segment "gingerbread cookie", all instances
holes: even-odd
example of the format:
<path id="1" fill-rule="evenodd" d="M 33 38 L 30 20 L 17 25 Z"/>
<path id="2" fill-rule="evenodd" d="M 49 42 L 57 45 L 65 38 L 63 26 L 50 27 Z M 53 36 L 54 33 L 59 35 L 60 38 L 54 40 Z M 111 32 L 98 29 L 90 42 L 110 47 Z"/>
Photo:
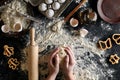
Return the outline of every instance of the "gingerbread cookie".
<path id="1" fill-rule="evenodd" d="M 14 55 L 14 48 L 12 47 L 7 46 L 9 45 L 4 45 L 4 50 L 3 54 L 7 56 L 7 57 L 11 57 L 9 56 Z"/>
<path id="2" fill-rule="evenodd" d="M 120 34 L 113 34 L 112 39 L 114 40 L 116 44 L 120 45 Z"/>
<path id="3" fill-rule="evenodd" d="M 113 64 L 118 64 L 118 63 L 120 59 L 117 54 L 113 54 L 115 55 L 111 55 L 109 61 Z"/>
<path id="4" fill-rule="evenodd" d="M 109 38 L 105 41 L 101 41 L 100 39 L 99 44 L 99 46 L 101 50 L 106 50 L 111 48 L 112 46 L 111 39 Z"/>

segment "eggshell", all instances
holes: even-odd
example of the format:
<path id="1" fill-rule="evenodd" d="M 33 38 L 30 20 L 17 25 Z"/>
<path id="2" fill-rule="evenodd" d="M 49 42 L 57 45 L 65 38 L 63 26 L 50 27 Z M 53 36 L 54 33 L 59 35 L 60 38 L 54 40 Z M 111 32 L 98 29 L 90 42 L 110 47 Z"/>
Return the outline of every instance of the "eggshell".
<path id="1" fill-rule="evenodd" d="M 11 30 L 10 29 L 7 25 L 3 25 L 1 28 L 2 32 L 7 33 Z"/>
<path id="2" fill-rule="evenodd" d="M 70 25 L 73 27 L 77 27 L 79 23 L 79 21 L 77 19 L 73 18 L 71 18 L 70 21 Z"/>
<path id="3" fill-rule="evenodd" d="M 15 32 L 21 32 L 22 30 L 22 24 L 17 22 L 17 23 L 14 24 L 13 28 Z"/>
<path id="4" fill-rule="evenodd" d="M 88 33 L 88 30 L 84 29 L 80 29 L 80 35 L 81 37 L 85 37 Z"/>

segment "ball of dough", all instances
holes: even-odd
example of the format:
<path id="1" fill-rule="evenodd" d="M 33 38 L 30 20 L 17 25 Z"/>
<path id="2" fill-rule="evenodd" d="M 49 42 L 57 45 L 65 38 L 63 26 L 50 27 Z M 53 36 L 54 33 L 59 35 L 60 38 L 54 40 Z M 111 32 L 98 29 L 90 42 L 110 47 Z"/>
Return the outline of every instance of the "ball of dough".
<path id="1" fill-rule="evenodd" d="M 46 12 L 46 15 L 48 18 L 52 18 L 54 15 L 54 11 L 52 9 L 48 9 Z"/>
<path id="2" fill-rule="evenodd" d="M 40 11 L 46 11 L 47 9 L 47 4 L 43 3 L 41 3 L 38 8 Z"/>
<path id="3" fill-rule="evenodd" d="M 60 3 L 56 2 L 55 1 L 52 5 L 52 6 L 54 10 L 58 10 L 60 7 Z"/>
<path id="4" fill-rule="evenodd" d="M 64 50 L 64 47 L 59 47 L 60 51 L 59 50 L 58 55 L 60 59 L 60 64 L 63 64 L 63 60 L 67 54 L 66 53 Z"/>
<path id="5" fill-rule="evenodd" d="M 52 4 L 53 2 L 53 0 L 46 0 L 44 1 L 48 4 Z"/>
<path id="6" fill-rule="evenodd" d="M 58 0 L 59 3 L 63 3 L 67 0 Z"/>

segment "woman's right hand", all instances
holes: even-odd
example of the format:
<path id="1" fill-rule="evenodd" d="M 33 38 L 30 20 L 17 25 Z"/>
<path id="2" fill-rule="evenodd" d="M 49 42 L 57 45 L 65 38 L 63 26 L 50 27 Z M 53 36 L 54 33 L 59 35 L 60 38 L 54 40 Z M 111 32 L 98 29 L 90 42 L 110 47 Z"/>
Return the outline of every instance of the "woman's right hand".
<path id="1" fill-rule="evenodd" d="M 67 54 L 65 58 L 64 57 L 64 61 L 63 65 L 62 70 L 65 76 L 66 80 L 76 80 L 74 79 L 73 70 L 74 66 L 76 62 L 75 59 L 74 55 L 71 49 L 72 48 L 67 47 L 64 49 Z"/>

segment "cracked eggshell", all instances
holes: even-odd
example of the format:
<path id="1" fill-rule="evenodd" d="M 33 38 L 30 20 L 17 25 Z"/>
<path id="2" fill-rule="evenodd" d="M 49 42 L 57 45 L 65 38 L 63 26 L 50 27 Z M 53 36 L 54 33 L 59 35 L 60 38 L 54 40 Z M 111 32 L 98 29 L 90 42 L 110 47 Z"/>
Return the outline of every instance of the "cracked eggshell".
<path id="1" fill-rule="evenodd" d="M 71 18 L 70 21 L 70 25 L 73 27 L 77 27 L 79 23 L 79 21 L 77 19 L 73 18 Z"/>
<path id="2" fill-rule="evenodd" d="M 63 3 L 67 0 L 58 0 L 59 3 Z"/>
<path id="3" fill-rule="evenodd" d="M 88 19 L 90 19 L 92 21 L 96 21 L 97 19 L 97 14 L 94 12 L 92 12 L 87 15 Z"/>
<path id="4" fill-rule="evenodd" d="M 13 26 L 14 31 L 17 32 L 21 32 L 22 30 L 22 24 L 18 22 L 16 22 Z"/>
<path id="5" fill-rule="evenodd" d="M 52 5 L 52 6 L 54 10 L 58 10 L 60 7 L 60 3 L 56 2 L 55 1 Z"/>
<path id="6" fill-rule="evenodd" d="M 48 18 L 52 18 L 54 15 L 54 11 L 52 9 L 48 9 L 46 12 L 46 15 Z"/>
<path id="7" fill-rule="evenodd" d="M 80 35 L 81 37 L 85 37 L 88 33 L 88 30 L 84 29 L 80 29 Z"/>
<path id="8" fill-rule="evenodd" d="M 7 25 L 3 25 L 1 28 L 2 32 L 7 33 L 11 30 L 10 29 Z"/>
<path id="9" fill-rule="evenodd" d="M 43 3 L 41 3 L 38 8 L 40 11 L 46 11 L 47 9 L 47 4 Z"/>
<path id="10" fill-rule="evenodd" d="M 50 4 L 54 3 L 53 2 L 53 0 L 45 0 L 45 3 Z"/>

